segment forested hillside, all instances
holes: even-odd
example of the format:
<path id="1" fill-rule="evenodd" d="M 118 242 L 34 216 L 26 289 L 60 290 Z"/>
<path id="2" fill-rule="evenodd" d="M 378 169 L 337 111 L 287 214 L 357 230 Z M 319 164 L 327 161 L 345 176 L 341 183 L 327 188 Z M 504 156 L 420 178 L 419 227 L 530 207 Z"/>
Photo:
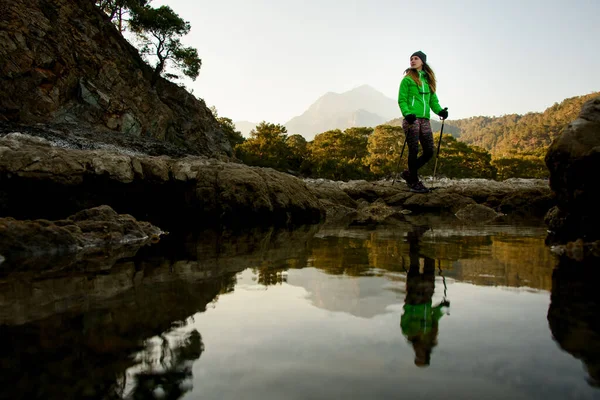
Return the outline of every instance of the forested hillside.
<path id="1" fill-rule="evenodd" d="M 480 116 L 457 120 L 451 120 L 447 123 L 460 128 L 459 140 L 471 145 L 475 145 L 490 151 L 494 158 L 499 158 L 513 156 L 517 154 L 543 156 L 551 142 L 557 137 L 564 126 L 576 118 L 585 102 L 600 95 L 599 91 L 590 94 L 566 99 L 560 103 L 556 103 L 541 113 L 529 113 L 524 115 L 512 114 L 499 117 L 486 117 Z"/>

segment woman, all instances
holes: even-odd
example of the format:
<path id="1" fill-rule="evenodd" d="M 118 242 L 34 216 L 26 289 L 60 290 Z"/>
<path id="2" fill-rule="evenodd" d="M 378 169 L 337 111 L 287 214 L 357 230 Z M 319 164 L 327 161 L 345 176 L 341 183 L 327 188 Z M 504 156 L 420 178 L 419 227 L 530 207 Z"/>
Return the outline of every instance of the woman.
<path id="1" fill-rule="evenodd" d="M 436 79 L 433 71 L 426 62 L 426 55 L 421 51 L 417 51 L 410 56 L 410 67 L 405 71 L 405 75 L 400 84 L 398 99 L 399 106 L 404 117 L 403 128 L 406 138 L 406 143 L 408 147 L 408 170 L 403 171 L 401 175 L 406 182 L 412 192 L 425 193 L 430 192 L 418 178 L 417 171 L 433 157 L 434 151 L 433 135 L 430 123 L 430 109 L 443 119 L 448 118 L 448 111 L 440 106 L 436 93 Z M 418 157 L 418 145 L 420 141 L 423 151 L 422 155 Z"/>

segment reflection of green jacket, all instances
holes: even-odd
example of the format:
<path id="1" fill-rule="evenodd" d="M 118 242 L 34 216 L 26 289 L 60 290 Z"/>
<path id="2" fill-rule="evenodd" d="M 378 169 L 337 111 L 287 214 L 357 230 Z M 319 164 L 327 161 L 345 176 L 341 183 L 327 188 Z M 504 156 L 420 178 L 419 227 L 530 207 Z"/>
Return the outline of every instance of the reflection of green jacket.
<path id="1" fill-rule="evenodd" d="M 410 114 L 415 114 L 417 118 L 430 118 L 430 110 L 433 110 L 437 115 L 442 109 L 439 103 L 437 95 L 431 91 L 423 71 L 419 71 L 421 85 L 418 85 L 411 77 L 407 75 L 402 79 L 399 90 L 398 100 L 399 106 L 404 117 Z"/>
<path id="2" fill-rule="evenodd" d="M 402 332 L 406 337 L 411 337 L 426 333 L 432 329 L 437 324 L 439 320 L 444 314 L 442 310 L 443 305 L 432 307 L 432 302 L 414 305 L 408 304 L 404 304 L 404 311 L 401 317 L 401 321 L 400 323 Z"/>

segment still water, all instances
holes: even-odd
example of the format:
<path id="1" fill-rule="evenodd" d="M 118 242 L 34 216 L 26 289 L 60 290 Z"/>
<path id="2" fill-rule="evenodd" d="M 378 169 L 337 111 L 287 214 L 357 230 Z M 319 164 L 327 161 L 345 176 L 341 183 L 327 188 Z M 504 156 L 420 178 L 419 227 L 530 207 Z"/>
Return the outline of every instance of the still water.
<path id="1" fill-rule="evenodd" d="M 416 218 L 392 228 L 307 227 L 293 231 L 208 232 L 167 239 L 162 243 L 119 258 L 75 263 L 40 272 L 17 271 L 0 277 L 1 398 L 260 399 L 398 399 L 600 399 L 600 330 L 597 289 L 600 276 L 597 268 L 557 259 L 544 244 L 546 231 L 540 221 L 490 225 L 466 225 L 454 220 Z"/>

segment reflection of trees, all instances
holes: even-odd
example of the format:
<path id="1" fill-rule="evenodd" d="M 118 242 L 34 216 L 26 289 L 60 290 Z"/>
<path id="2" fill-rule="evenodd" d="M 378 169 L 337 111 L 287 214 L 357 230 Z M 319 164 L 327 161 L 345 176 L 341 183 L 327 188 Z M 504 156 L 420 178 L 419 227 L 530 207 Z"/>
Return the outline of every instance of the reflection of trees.
<path id="1" fill-rule="evenodd" d="M 141 370 L 133 374 L 133 389 L 124 388 L 130 392 L 120 394 L 132 399 L 153 399 L 159 397 L 165 399 L 178 399 L 192 388 L 192 363 L 199 358 L 204 350 L 204 345 L 200 334 L 196 329 L 186 333 L 182 338 L 172 337 L 165 333 L 160 335 L 156 340 L 149 341 L 147 349 L 140 355 L 141 362 L 136 368 Z"/>
<path id="2" fill-rule="evenodd" d="M 267 286 L 275 285 L 280 284 L 287 282 L 287 275 L 285 272 L 288 268 L 275 268 L 263 267 L 259 268 L 253 269 L 253 272 L 258 275 L 258 283 Z"/>
<path id="3" fill-rule="evenodd" d="M 584 363 L 589 374 L 588 381 L 592 386 L 600 387 L 600 319 L 598 315 L 600 308 L 600 299 L 597 286 L 600 281 L 600 271 L 597 264 L 597 260 L 592 260 L 585 263 L 580 263 L 567 259 L 562 259 L 553 273 L 551 300 L 548 312 L 548 318 L 550 329 L 554 338 L 560 347 Z"/>
<path id="4" fill-rule="evenodd" d="M 168 382 L 186 385 L 184 361 L 198 358 L 202 348 L 198 343 L 199 335 L 191 334 L 182 338 L 174 335 L 173 326 L 181 327 L 196 313 L 205 309 L 223 289 L 231 284 L 233 278 L 229 275 L 196 281 L 192 273 L 170 282 L 168 270 L 163 269 L 163 273 L 147 271 L 148 284 L 138 282 L 134 288 L 104 300 L 97 299 L 92 305 L 93 309 L 79 309 L 19 325 L 0 325 L 0 336 L 3 342 L 0 348 L 0 398 L 62 399 L 69 398 L 83 399 L 113 397 L 123 392 L 123 372 L 137 367 L 138 362 L 129 356 L 139 351 L 146 338 L 167 337 L 163 353 L 155 358 L 164 362 L 163 376 L 155 382 L 168 386 Z M 161 388 L 160 390 L 176 393 L 176 388 Z M 150 375 L 139 380 L 149 379 Z"/>
<path id="5" fill-rule="evenodd" d="M 408 341 L 412 344 L 415 354 L 415 366 L 429 366 L 433 348 L 437 345 L 438 323 L 443 314 L 442 308 L 450 304 L 445 300 L 436 306 L 432 306 L 432 299 L 435 289 L 435 260 L 423 255 L 423 272 L 420 271 L 421 264 L 420 241 L 421 237 L 428 228 L 417 226 L 408 234 L 410 265 L 406 279 L 406 293 L 404 309 L 401 319 L 401 329 Z"/>
<path id="6" fill-rule="evenodd" d="M 426 235 L 420 246 L 420 254 L 437 260 L 445 271 L 447 276 L 481 285 L 492 285 L 518 287 L 526 286 L 538 289 L 550 289 L 551 274 L 555 261 L 551 253 L 544 244 L 544 237 L 523 237 L 504 232 L 485 232 L 478 235 L 462 235 L 457 231 L 448 236 L 441 235 L 434 229 Z M 408 268 L 409 261 L 406 256 L 409 251 L 409 245 L 402 240 L 403 232 L 398 230 L 393 236 L 386 231 L 365 232 L 346 230 L 347 236 L 331 236 L 313 239 L 308 255 L 309 265 L 334 275 L 363 276 L 381 271 L 401 272 Z"/>
<path id="7" fill-rule="evenodd" d="M 364 272 L 370 268 L 368 248 L 368 241 L 362 239 L 358 239 L 339 237 L 329 237 L 316 241 L 311 252 L 311 265 L 332 275 L 339 275 L 343 274 L 351 276 L 361 276 Z"/>

